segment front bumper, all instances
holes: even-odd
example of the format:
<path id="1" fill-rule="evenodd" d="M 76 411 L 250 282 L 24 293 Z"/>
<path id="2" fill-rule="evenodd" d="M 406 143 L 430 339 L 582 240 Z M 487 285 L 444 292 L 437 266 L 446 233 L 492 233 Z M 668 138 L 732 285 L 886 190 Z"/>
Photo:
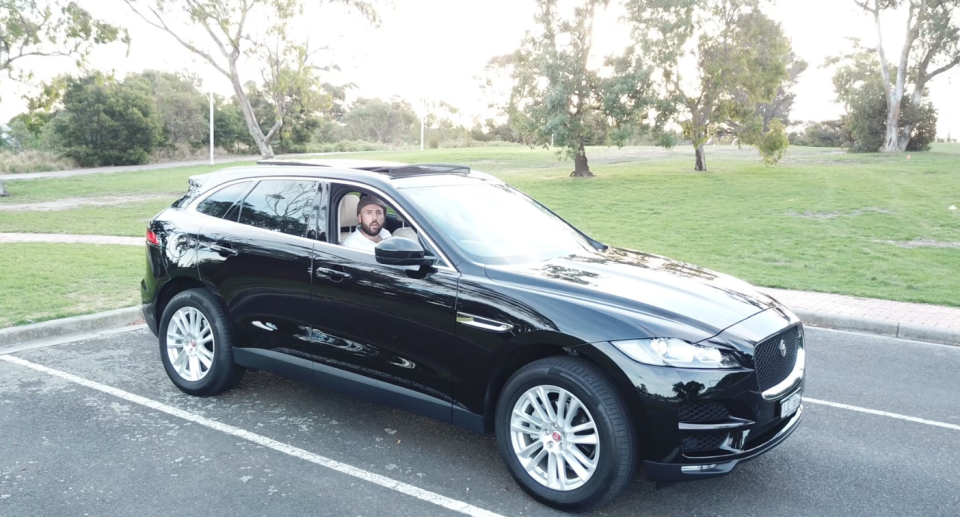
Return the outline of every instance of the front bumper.
<path id="1" fill-rule="evenodd" d="M 644 461 L 644 470 L 647 478 L 654 481 L 667 482 L 689 481 L 721 476 L 728 474 L 739 464 L 762 455 L 780 444 L 796 430 L 801 420 L 804 408 L 802 404 L 794 414 L 786 419 L 777 426 L 778 430 L 767 439 L 742 452 L 717 456 L 706 456 L 693 458 L 684 458 L 684 463 L 666 463 L 650 461 Z"/>

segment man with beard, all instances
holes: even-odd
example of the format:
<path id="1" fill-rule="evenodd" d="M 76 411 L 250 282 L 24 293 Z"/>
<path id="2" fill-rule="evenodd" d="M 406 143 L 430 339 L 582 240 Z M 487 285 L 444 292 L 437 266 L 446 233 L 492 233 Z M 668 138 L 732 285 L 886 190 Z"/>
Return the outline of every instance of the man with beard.
<path id="1" fill-rule="evenodd" d="M 357 249 L 374 252 L 377 243 L 391 237 L 391 233 L 383 227 L 385 221 L 386 203 L 374 195 L 363 194 L 360 199 L 357 207 L 359 227 L 343 241 L 341 245 Z"/>

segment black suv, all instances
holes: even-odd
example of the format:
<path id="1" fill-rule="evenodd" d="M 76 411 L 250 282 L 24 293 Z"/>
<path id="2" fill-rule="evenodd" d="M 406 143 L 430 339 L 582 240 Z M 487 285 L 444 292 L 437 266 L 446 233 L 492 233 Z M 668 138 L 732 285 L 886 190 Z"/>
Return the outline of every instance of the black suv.
<path id="1" fill-rule="evenodd" d="M 803 326 L 788 309 L 740 280 L 665 257 L 607 246 L 571 226 L 544 206 L 493 177 L 462 166 L 333 161 L 262 162 L 191 178 L 189 192 L 150 222 L 142 293 L 144 318 L 158 337 L 164 369 L 178 389 L 195 396 L 215 395 L 237 384 L 246 368 L 266 370 L 496 436 L 505 465 L 522 488 L 539 501 L 564 510 L 586 510 L 610 502 L 626 487 L 642 464 L 647 478 L 664 483 L 726 475 L 739 463 L 773 449 L 796 429 L 801 418 L 805 360 Z M 360 209 L 373 204 L 380 223 L 358 228 Z M 370 242 L 364 250 L 340 244 L 359 231 Z"/>

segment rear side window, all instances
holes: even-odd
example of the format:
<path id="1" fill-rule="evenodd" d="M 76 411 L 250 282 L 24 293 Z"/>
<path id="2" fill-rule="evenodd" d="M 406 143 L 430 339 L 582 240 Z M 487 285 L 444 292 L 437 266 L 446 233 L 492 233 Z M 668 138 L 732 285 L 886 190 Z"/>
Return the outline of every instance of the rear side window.
<path id="1" fill-rule="evenodd" d="M 242 182 L 228 186 L 217 191 L 212 194 L 199 203 L 197 207 L 198 212 L 215 217 L 224 218 L 228 211 L 241 197 L 251 186 L 253 182 Z"/>
<path id="2" fill-rule="evenodd" d="M 317 189 L 317 182 L 285 180 L 275 180 L 271 181 L 262 181 L 248 194 L 239 207 L 239 223 L 296 236 L 307 237 Z"/>

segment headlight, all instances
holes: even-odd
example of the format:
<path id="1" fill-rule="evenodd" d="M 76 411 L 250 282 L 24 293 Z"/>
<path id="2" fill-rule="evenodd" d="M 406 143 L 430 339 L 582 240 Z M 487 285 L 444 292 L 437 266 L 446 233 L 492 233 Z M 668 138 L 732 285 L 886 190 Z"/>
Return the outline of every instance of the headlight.
<path id="1" fill-rule="evenodd" d="M 611 343 L 629 357 L 641 363 L 658 366 L 668 366 L 694 368 L 737 368 L 741 366 L 733 355 L 726 351 L 716 348 L 692 344 L 680 339 L 670 338 L 654 338 L 618 341 Z"/>

